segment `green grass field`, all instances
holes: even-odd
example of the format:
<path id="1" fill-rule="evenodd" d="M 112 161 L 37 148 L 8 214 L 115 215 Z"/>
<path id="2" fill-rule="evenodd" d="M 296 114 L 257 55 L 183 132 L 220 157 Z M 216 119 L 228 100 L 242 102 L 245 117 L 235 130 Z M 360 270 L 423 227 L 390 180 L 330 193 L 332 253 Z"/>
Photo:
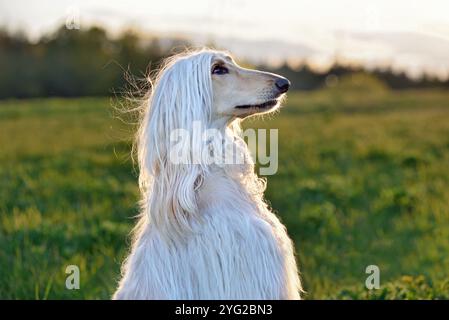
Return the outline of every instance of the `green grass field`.
<path id="1" fill-rule="evenodd" d="M 267 198 L 287 226 L 290 235 L 295 241 L 307 299 L 350 298 L 367 299 L 449 298 L 449 92 L 430 91 L 393 93 L 380 91 L 373 94 L 328 90 L 311 93 L 292 93 L 280 114 L 261 120 L 248 120 L 247 127 L 279 128 L 279 169 L 276 175 L 268 177 Z M 133 128 L 115 118 L 110 99 L 76 99 L 8 100 L 0 103 L 0 299 L 108 299 L 114 291 L 121 261 L 125 255 L 134 216 L 137 212 L 137 171 L 130 158 L 130 138 Z M 79 265 L 81 272 L 81 290 L 66 290 L 65 285 L 65 267 L 71 264 Z M 364 287 L 366 277 L 365 268 L 373 264 L 379 266 L 381 274 L 381 289 L 369 291 Z"/>

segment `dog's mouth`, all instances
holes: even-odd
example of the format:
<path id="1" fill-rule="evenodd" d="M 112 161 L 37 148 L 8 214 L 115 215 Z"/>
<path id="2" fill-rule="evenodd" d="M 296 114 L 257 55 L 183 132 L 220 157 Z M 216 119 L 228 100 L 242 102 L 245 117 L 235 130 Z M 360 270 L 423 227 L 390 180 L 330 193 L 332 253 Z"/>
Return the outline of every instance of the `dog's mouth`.
<path id="1" fill-rule="evenodd" d="M 240 105 L 235 107 L 235 108 L 240 109 L 269 109 L 275 106 L 278 102 L 278 100 L 276 99 L 272 99 L 260 104 L 248 105 Z"/>

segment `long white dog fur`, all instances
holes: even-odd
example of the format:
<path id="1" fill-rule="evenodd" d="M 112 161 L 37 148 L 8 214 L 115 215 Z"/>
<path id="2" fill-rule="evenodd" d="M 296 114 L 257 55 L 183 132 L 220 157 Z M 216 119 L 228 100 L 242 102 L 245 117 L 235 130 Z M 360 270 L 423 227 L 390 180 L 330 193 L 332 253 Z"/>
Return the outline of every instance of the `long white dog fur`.
<path id="1" fill-rule="evenodd" d="M 137 139 L 138 159 L 140 172 L 139 183 L 142 195 L 140 218 L 135 229 L 131 251 L 122 268 L 122 277 L 113 299 L 300 299 L 301 286 L 292 243 L 285 228 L 264 201 L 265 182 L 254 173 L 254 165 L 245 142 L 239 137 L 240 119 L 256 114 L 271 112 L 279 106 L 279 100 L 288 89 L 288 80 L 274 74 L 242 68 L 226 53 L 207 49 L 176 55 L 168 59 L 156 78 L 149 97 L 145 104 Z M 192 132 L 194 123 L 199 123 L 206 129 L 216 129 L 224 138 L 219 143 L 230 143 L 245 159 L 244 163 L 227 164 L 201 163 L 174 163 L 170 162 L 171 135 L 174 130 L 181 128 L 187 132 Z M 211 155 L 217 151 L 210 140 L 192 139 L 192 154 L 205 147 Z"/>

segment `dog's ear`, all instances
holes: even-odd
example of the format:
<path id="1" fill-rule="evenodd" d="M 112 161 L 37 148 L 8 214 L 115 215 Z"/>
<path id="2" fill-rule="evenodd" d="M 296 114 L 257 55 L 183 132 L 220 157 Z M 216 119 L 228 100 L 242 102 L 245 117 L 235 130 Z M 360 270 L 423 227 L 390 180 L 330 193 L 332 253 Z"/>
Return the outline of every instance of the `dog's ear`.
<path id="1" fill-rule="evenodd" d="M 204 142 L 193 133 L 198 126 L 207 129 L 210 120 L 212 100 L 212 85 L 210 73 L 210 69 L 212 58 L 209 53 L 200 53 L 193 56 L 173 58 L 161 72 L 157 79 L 148 103 L 146 113 L 140 129 L 138 147 L 140 174 L 139 178 L 146 205 L 148 207 L 152 223 L 158 224 L 159 230 L 170 229 L 181 235 L 190 229 L 195 219 L 199 219 L 196 193 L 195 189 L 204 172 L 205 168 L 201 162 L 197 163 L 197 155 L 201 150 Z M 185 146 L 188 157 L 180 163 L 172 160 L 171 155 L 172 148 L 176 145 L 175 138 L 180 131 L 188 136 Z"/>

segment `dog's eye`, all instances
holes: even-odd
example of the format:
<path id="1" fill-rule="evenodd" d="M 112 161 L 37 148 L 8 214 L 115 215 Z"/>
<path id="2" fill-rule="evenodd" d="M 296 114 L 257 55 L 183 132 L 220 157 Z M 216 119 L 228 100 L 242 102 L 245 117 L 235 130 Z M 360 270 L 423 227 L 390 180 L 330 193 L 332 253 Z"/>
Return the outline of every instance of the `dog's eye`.
<path id="1" fill-rule="evenodd" d="M 214 66 L 212 70 L 212 74 L 216 74 L 221 75 L 229 73 L 229 71 L 226 67 L 219 65 L 215 65 L 217 66 Z"/>

